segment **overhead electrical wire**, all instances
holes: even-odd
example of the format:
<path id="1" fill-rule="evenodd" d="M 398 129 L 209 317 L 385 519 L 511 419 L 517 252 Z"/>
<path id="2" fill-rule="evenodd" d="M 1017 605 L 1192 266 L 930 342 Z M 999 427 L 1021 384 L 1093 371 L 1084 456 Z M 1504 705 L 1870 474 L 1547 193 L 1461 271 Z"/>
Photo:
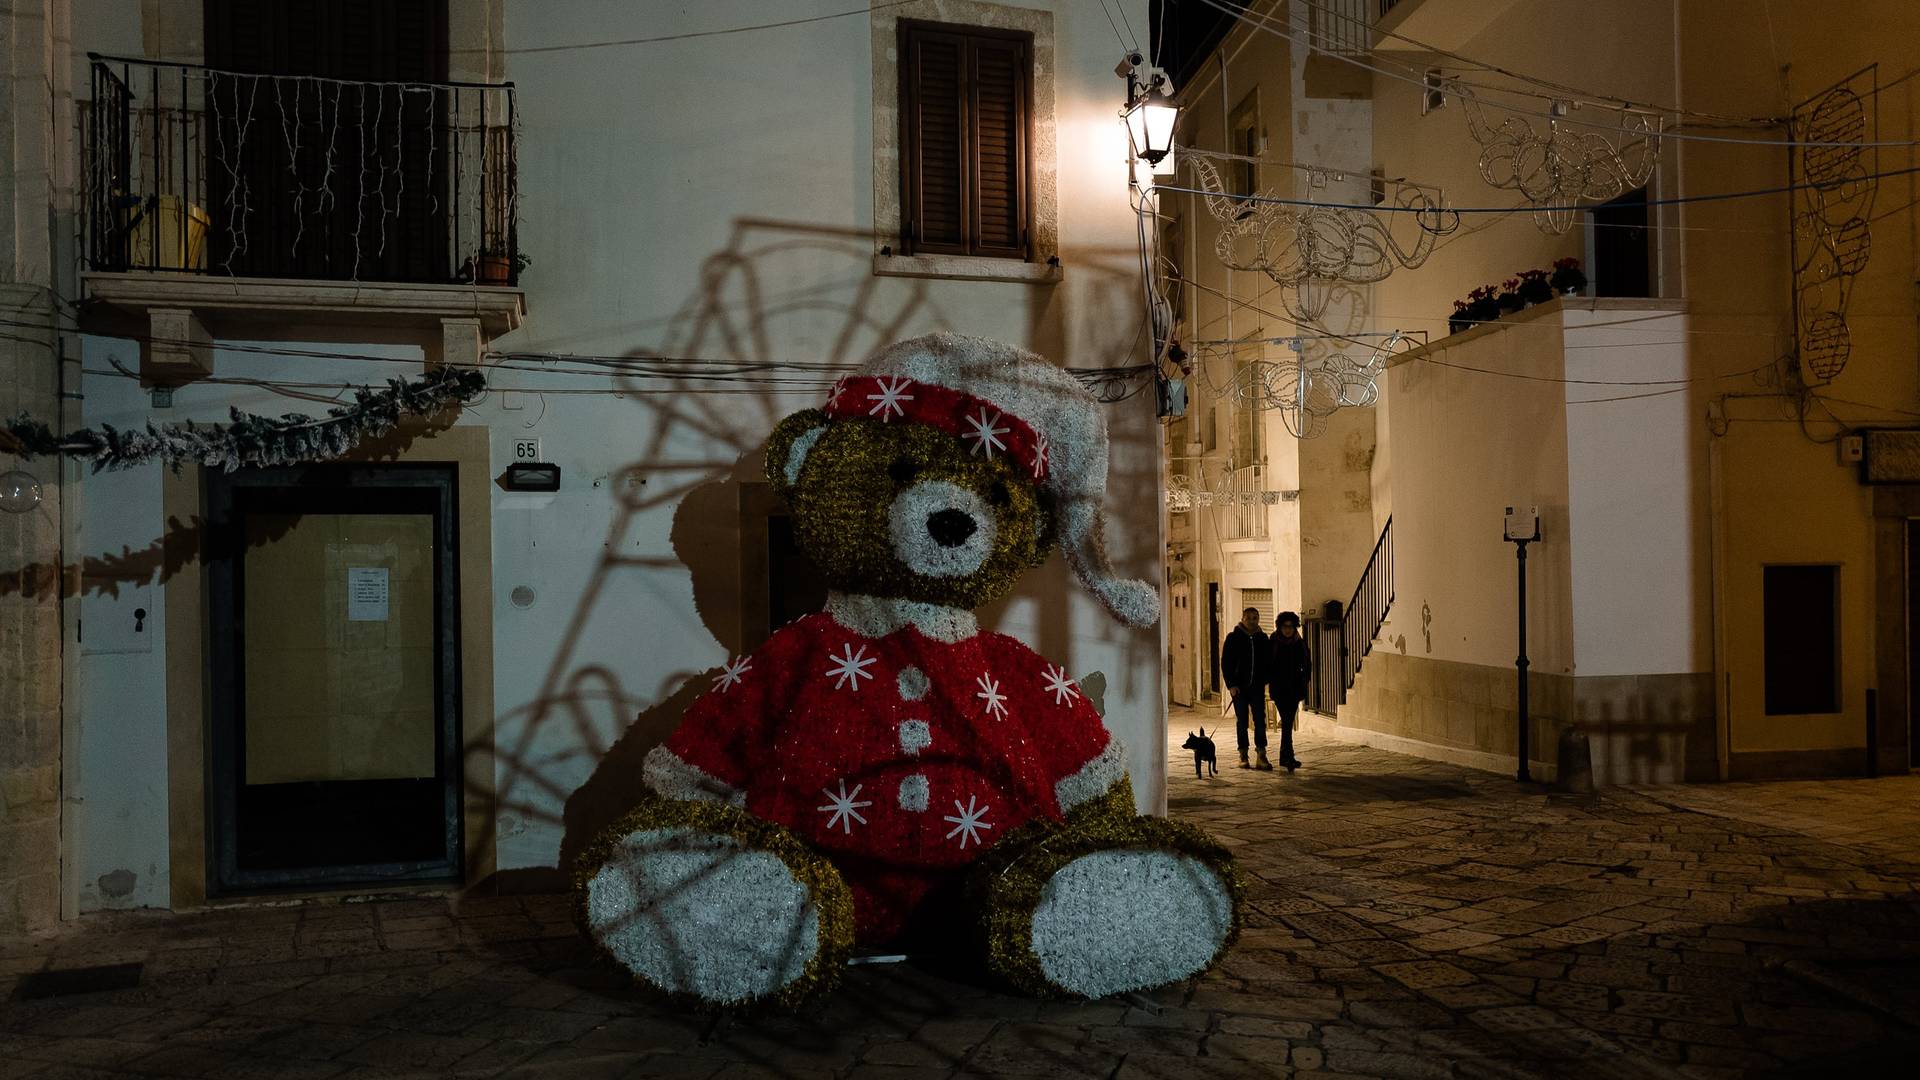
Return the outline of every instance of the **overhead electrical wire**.
<path id="1" fill-rule="evenodd" d="M 1387 213 L 1440 214 L 1500 214 L 1529 213 L 1541 209 L 1527 204 L 1492 207 L 1461 207 L 1449 206 L 1439 209 L 1383 203 L 1377 204 L 1339 203 L 1250 194 L 1230 196 L 1237 201 L 1284 205 L 1356 210 Z M 1812 190 L 1824 190 L 1834 185 L 1808 184 L 1788 184 L 1765 188 L 1672 197 L 1635 202 L 1635 206 L 1653 207 L 1727 201 Z M 1848 178 L 1847 183 L 1854 184 L 1875 180 L 1920 174 L 1920 165 Z M 1202 189 L 1155 183 L 1155 190 L 1201 195 L 1212 194 Z M 1573 203 L 1563 207 L 1558 204 L 1546 208 L 1591 209 L 1589 204 Z"/>
<path id="2" fill-rule="evenodd" d="M 641 45 L 727 35 L 794 26 L 865 14 L 920 2 L 922 0 L 894 0 L 894 2 L 877 4 L 820 15 L 774 22 L 700 31 L 626 39 L 558 45 L 509 48 L 502 51 L 508 54 L 538 54 Z"/>
<path id="3" fill-rule="evenodd" d="M 1390 70 L 1314 44 L 1305 37 L 1277 28 L 1265 18 L 1252 15 L 1247 9 L 1233 7 L 1219 0 L 1199 0 L 1204 4 L 1254 28 L 1343 62 L 1426 90 L 1431 89 L 1424 72 L 1416 75 Z M 1787 147 L 1820 147 L 1851 148 L 1920 146 L 1920 140 L 1860 142 L 1839 142 L 1743 138 L 1667 130 L 1657 133 L 1657 139 L 1724 144 Z M 1497 103 L 1494 107 L 1511 114 L 1549 120 L 1562 124 L 1602 130 L 1616 130 L 1619 125 L 1587 120 L 1571 115 L 1556 115 L 1549 111 L 1530 110 Z M 1532 97 L 1549 97 L 1553 95 L 1531 94 L 1510 90 L 1507 92 Z"/>
<path id="4" fill-rule="evenodd" d="M 1782 117 L 1738 117 L 1638 101 L 1614 95 L 1588 91 L 1470 57 L 1385 29 L 1361 16 L 1347 14 L 1314 0 L 1303 0 L 1304 4 L 1334 18 L 1358 25 L 1368 31 L 1413 45 L 1423 52 L 1445 57 L 1475 69 L 1501 75 L 1554 93 L 1548 94 L 1527 94 L 1603 105 L 1620 109 L 1666 113 L 1724 122 L 1730 125 L 1767 124 L 1779 123 Z M 1490 84 L 1481 84 L 1458 80 L 1464 84 L 1480 89 L 1520 94 L 1526 92 Z M 1250 15 L 1252 9 L 1241 5 Z"/>

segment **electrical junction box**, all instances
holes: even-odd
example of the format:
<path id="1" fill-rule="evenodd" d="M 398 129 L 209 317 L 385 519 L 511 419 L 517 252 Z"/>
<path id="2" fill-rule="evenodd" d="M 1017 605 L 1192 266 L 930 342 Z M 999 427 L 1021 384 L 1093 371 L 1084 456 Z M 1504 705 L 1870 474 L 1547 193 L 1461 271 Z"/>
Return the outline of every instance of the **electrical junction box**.
<path id="1" fill-rule="evenodd" d="M 1856 464 L 1864 461 L 1865 436 L 1855 434 L 1842 436 L 1837 442 L 1837 449 L 1840 462 L 1844 464 Z"/>

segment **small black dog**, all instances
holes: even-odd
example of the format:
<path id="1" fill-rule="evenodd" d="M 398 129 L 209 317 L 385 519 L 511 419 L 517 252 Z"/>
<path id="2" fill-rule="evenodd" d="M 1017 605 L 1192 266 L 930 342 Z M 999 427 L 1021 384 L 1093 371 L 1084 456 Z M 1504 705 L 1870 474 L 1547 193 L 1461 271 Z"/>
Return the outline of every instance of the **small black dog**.
<path id="1" fill-rule="evenodd" d="M 1211 770 L 1211 775 L 1217 775 L 1217 764 L 1215 741 L 1208 737 L 1202 727 L 1198 734 L 1190 732 L 1182 748 L 1193 752 L 1195 759 L 1196 778 L 1204 778 L 1202 771 L 1202 762 Z"/>

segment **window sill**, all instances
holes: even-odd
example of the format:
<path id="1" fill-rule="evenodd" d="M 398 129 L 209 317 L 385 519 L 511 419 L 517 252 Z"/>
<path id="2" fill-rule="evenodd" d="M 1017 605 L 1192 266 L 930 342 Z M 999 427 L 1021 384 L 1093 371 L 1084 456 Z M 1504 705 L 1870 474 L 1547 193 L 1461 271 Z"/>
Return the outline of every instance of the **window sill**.
<path id="1" fill-rule="evenodd" d="M 1008 259 L 938 254 L 914 256 L 876 254 L 873 259 L 873 273 L 878 276 L 890 276 L 1050 285 L 1063 280 L 1063 266 L 1046 262 L 1027 262 Z"/>

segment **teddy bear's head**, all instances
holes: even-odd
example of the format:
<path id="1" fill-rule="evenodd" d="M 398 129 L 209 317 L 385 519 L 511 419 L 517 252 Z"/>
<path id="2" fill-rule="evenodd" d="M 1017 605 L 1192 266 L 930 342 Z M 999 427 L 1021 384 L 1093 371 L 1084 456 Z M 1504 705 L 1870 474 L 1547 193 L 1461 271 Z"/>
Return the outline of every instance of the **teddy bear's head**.
<path id="1" fill-rule="evenodd" d="M 899 343 L 836 384 L 825 408 L 799 412 L 779 422 L 767 444 L 766 467 L 770 481 L 792 510 L 796 539 L 835 589 L 962 608 L 975 608 L 1007 592 L 1021 573 L 1042 563 L 1057 541 L 1080 580 L 1123 622 L 1144 627 L 1158 619 L 1158 594 L 1145 583 L 1116 579 L 1106 566 L 1099 509 L 1106 473 L 1106 431 L 1099 405 L 1067 372 L 1024 350 L 978 338 L 936 334 Z"/>

